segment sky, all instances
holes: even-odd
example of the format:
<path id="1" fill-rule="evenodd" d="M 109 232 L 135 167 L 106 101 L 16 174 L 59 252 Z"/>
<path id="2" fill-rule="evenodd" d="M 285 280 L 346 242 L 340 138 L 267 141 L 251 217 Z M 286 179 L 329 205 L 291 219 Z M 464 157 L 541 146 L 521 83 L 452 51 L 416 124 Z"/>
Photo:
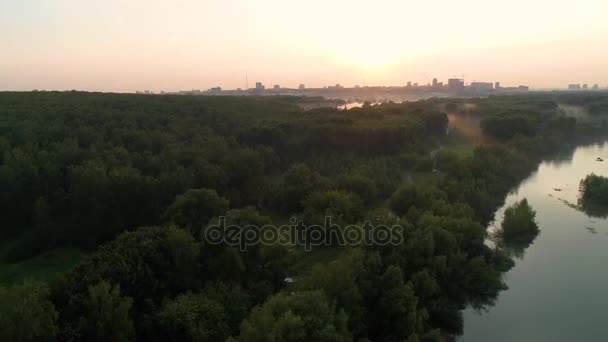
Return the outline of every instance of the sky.
<path id="1" fill-rule="evenodd" d="M 563 88 L 569 83 L 608 84 L 608 0 L 381 0 L 369 1 L 347 0 L 171 0 L 113 0 L 95 1 L 73 0 L 0 0 L 0 90 L 65 89 L 130 92 L 137 90 L 170 91 L 207 88 L 217 86 L 228 89 L 246 86 L 246 74 L 251 88 L 256 80 L 268 85 L 319 87 L 339 83 L 346 86 L 361 85 L 404 85 L 409 81 L 425 84 L 435 77 L 441 81 L 462 74 L 466 81 L 500 81 L 504 86 L 528 85 L 534 88 Z"/>

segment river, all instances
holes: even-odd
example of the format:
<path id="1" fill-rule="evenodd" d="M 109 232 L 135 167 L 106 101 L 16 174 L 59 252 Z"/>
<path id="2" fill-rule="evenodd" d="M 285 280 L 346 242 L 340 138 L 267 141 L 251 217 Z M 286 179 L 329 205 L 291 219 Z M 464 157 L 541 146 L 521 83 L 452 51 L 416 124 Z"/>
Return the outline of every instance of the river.
<path id="1" fill-rule="evenodd" d="M 608 220 L 588 216 L 567 203 L 577 203 L 579 181 L 591 172 L 602 175 L 608 175 L 608 144 L 603 144 L 579 147 L 570 155 L 561 160 L 542 162 L 537 171 L 521 183 L 506 199 L 504 207 L 497 211 L 494 222 L 488 229 L 492 232 L 501 223 L 505 207 L 522 198 L 527 198 L 532 207 L 537 211 L 536 219 L 541 231 L 533 243 L 515 259 L 515 267 L 504 276 L 509 289 L 500 294 L 495 304 L 482 312 L 467 308 L 464 313 L 464 335 L 458 340 L 465 342 L 511 342 L 608 341 Z M 604 162 L 595 161 L 597 157 L 605 158 Z"/>

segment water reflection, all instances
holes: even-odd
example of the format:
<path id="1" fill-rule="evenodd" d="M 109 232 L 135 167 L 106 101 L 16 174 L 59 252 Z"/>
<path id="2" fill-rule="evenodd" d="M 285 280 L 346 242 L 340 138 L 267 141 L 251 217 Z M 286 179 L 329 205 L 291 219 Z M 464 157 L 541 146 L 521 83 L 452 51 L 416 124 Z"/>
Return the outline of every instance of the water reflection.
<path id="1" fill-rule="evenodd" d="M 578 208 L 582 211 L 587 215 L 591 217 L 600 218 L 604 219 L 608 217 L 608 206 L 599 204 L 589 203 L 585 201 L 581 198 L 579 198 L 578 203 Z"/>
<path id="2" fill-rule="evenodd" d="M 500 234 L 495 234 L 497 235 L 494 239 L 497 246 L 507 253 L 510 257 L 518 259 L 523 259 L 525 255 L 526 250 L 532 245 L 540 233 L 541 232 L 534 232 L 526 235 L 517 240 L 507 240 L 503 238 Z"/>
<path id="3" fill-rule="evenodd" d="M 505 342 L 509 341 L 608 341 L 608 331 L 605 327 L 605 309 L 608 305 L 608 297 L 605 292 L 608 287 L 608 274 L 605 263 L 608 258 L 608 212 L 603 208 L 590 208 L 580 204 L 579 181 L 590 173 L 608 176 L 608 146 L 605 142 L 575 148 L 541 163 L 536 171 L 525 180 L 506 198 L 504 207 L 497 211 L 494 223 L 488 228 L 490 232 L 496 232 L 502 219 L 505 208 L 526 197 L 537 214 L 536 218 L 542 233 L 520 243 L 504 245 L 504 250 L 515 258 L 515 267 L 504 276 L 509 289 L 500 293 L 493 307 L 487 306 L 482 310 L 471 308 L 464 311 L 464 334 L 459 340 L 468 342 L 485 341 Z M 597 161 L 598 156 L 607 161 Z M 496 240 L 494 244 L 504 243 Z"/>

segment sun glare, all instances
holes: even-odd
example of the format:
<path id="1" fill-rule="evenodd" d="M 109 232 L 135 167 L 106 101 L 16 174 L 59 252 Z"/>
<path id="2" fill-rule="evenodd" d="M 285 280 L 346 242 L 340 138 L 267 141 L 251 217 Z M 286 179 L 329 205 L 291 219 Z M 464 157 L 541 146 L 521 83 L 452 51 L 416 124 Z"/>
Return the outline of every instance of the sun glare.
<path id="1" fill-rule="evenodd" d="M 368 71 L 380 71 L 394 65 L 403 63 L 406 58 L 406 52 L 397 47 L 379 41 L 377 42 L 367 43 L 349 44 L 332 47 L 332 53 L 340 63 L 344 63 L 354 67 L 364 69 Z"/>

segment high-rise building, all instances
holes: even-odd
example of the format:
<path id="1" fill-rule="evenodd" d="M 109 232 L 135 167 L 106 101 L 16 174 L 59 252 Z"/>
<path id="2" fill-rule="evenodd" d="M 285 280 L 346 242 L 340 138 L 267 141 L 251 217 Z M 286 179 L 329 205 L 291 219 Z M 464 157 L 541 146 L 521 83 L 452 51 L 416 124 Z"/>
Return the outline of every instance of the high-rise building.
<path id="1" fill-rule="evenodd" d="M 569 84 L 568 86 L 568 90 L 579 90 L 581 89 L 581 85 L 579 84 Z"/>
<path id="2" fill-rule="evenodd" d="M 599 89 L 599 85 L 598 84 L 594 84 L 592 88 L 594 90 L 598 90 Z"/>
<path id="3" fill-rule="evenodd" d="M 435 87 L 439 86 L 438 85 L 438 80 L 437 78 L 433 78 L 432 82 L 432 86 Z"/>
<path id="4" fill-rule="evenodd" d="M 300 84 L 298 88 L 298 89 L 302 90 L 305 89 L 305 84 Z"/>
<path id="5" fill-rule="evenodd" d="M 280 89 L 280 85 L 276 84 L 273 86 L 274 91 L 275 90 L 279 90 Z"/>
<path id="6" fill-rule="evenodd" d="M 263 82 L 256 82 L 255 87 L 256 90 L 264 90 L 265 88 L 265 86 L 261 83 Z"/>
<path id="7" fill-rule="evenodd" d="M 457 78 L 453 78 L 448 80 L 448 87 L 451 89 L 460 89 L 464 88 L 464 80 L 462 79 Z"/>
<path id="8" fill-rule="evenodd" d="M 407 87 L 410 88 L 412 87 L 412 82 L 410 81 L 407 82 Z"/>
<path id="9" fill-rule="evenodd" d="M 500 89 L 500 82 L 495 82 L 494 90 L 495 89 L 497 90 Z"/>
<path id="10" fill-rule="evenodd" d="M 472 90 L 479 91 L 489 91 L 493 89 L 493 84 L 490 82 L 471 82 L 470 86 Z"/>
<path id="11" fill-rule="evenodd" d="M 589 89 L 588 88 L 588 84 L 583 84 L 582 88 L 585 90 Z"/>

